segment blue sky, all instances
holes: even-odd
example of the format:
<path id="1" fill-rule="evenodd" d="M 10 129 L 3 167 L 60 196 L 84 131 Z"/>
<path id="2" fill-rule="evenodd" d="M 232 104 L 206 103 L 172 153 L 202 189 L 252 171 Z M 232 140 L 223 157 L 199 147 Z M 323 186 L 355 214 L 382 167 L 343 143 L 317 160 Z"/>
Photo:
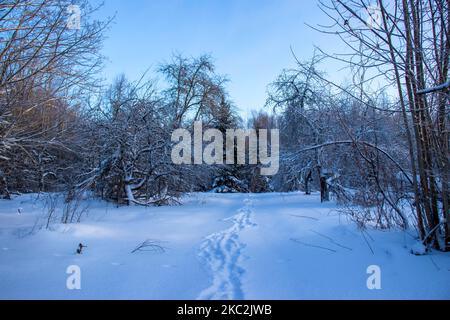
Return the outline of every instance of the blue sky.
<path id="1" fill-rule="evenodd" d="M 131 79 L 137 79 L 148 68 L 155 68 L 161 63 L 170 59 L 172 53 L 177 52 L 187 56 L 198 56 L 202 54 L 211 54 L 215 60 L 218 73 L 227 75 L 230 80 L 228 88 L 231 97 L 244 116 L 248 111 L 262 108 L 266 98 L 266 86 L 273 81 L 283 68 L 293 67 L 294 63 L 290 50 L 291 46 L 299 58 L 306 59 L 312 56 L 315 44 L 329 51 L 337 51 L 339 43 L 331 37 L 323 35 L 306 26 L 305 23 L 313 25 L 328 23 L 327 17 L 321 12 L 315 0 L 129 0 L 105 0 L 104 6 L 99 13 L 102 17 L 116 15 L 115 21 L 108 33 L 103 52 L 109 60 L 104 71 L 104 78 L 110 79 L 123 72 Z"/>

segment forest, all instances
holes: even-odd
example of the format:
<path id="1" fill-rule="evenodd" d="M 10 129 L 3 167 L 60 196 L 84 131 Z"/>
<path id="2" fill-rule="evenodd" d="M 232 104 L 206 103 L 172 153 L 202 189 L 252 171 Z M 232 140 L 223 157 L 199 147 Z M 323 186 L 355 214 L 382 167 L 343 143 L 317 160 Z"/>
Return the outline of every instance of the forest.
<path id="1" fill-rule="evenodd" d="M 115 17 L 99 20 L 96 15 L 100 7 L 87 0 L 1 0 L 0 5 L 0 198 L 4 208 L 17 197 L 29 194 L 47 195 L 44 229 L 50 229 L 56 224 L 70 225 L 83 222 L 82 201 L 89 197 L 123 209 L 143 207 L 151 211 L 160 208 L 182 206 L 184 196 L 192 194 L 240 194 L 253 195 L 301 193 L 307 196 L 318 194 L 317 204 L 336 203 L 338 210 L 361 230 L 401 230 L 414 233 L 423 247 L 415 254 L 450 251 L 449 63 L 450 59 L 450 5 L 448 0 L 378 0 L 372 2 L 365 0 L 319 0 L 318 5 L 330 24 L 304 26 L 340 41 L 342 52 L 329 52 L 316 47 L 309 59 L 300 59 L 293 48 L 290 53 L 294 67 L 286 66 L 267 86 L 267 102 L 246 118 L 235 103 L 229 90 L 230 79 L 217 71 L 214 53 L 194 56 L 174 52 L 165 62 L 148 61 L 149 69 L 137 80 L 131 80 L 126 74 L 117 75 L 112 82 L 99 78 L 106 59 L 101 48 Z M 172 138 L 180 129 L 183 137 L 212 132 L 206 137 L 228 143 L 234 153 L 218 152 L 214 161 L 196 162 L 194 153 L 183 156 L 184 161 L 173 161 L 173 148 L 182 140 Z M 235 149 L 252 145 L 251 140 L 227 139 L 227 130 L 253 130 L 256 137 L 266 136 L 265 158 L 261 145 L 255 147 L 260 154 L 250 160 L 235 153 Z M 350 81 L 338 83 L 327 75 L 327 63 L 330 59 L 345 64 Z M 264 174 L 270 155 L 279 157 L 279 167 L 275 174 Z M 63 210 L 58 211 L 52 195 L 64 195 Z M 189 151 L 208 146 L 203 140 L 204 145 L 185 144 Z"/>

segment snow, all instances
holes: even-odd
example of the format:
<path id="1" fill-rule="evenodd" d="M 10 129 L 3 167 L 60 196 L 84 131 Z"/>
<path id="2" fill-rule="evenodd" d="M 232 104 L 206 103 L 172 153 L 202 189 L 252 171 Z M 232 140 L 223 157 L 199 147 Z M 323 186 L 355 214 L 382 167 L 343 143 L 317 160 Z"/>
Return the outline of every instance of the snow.
<path id="1" fill-rule="evenodd" d="M 90 211 L 80 224 L 66 225 L 54 224 L 51 230 L 39 230 L 45 213 L 43 196 L 25 195 L 0 202 L 0 299 L 343 299 L 450 299 L 450 254 L 433 251 L 419 257 L 411 253 L 412 248 L 418 248 L 416 237 L 412 232 L 367 230 L 363 232 L 344 216 L 339 214 L 335 203 L 321 204 L 319 195 L 306 196 L 300 193 L 280 194 L 190 194 L 183 198 L 181 206 L 165 207 L 117 207 L 98 200 L 86 200 Z M 79 266 L 81 271 L 81 290 L 70 290 L 66 288 L 67 268 L 73 265 Z M 371 266 L 379 266 L 381 270 L 381 290 L 369 290 L 367 286 Z M 132 251 L 146 240 L 161 246 L 164 250 Z M 75 253 L 79 242 L 86 246 L 81 256 Z"/>
<path id="2" fill-rule="evenodd" d="M 418 241 L 412 245 L 411 249 L 411 253 L 417 255 L 424 255 L 427 253 L 427 249 L 425 245 L 420 241 Z"/>

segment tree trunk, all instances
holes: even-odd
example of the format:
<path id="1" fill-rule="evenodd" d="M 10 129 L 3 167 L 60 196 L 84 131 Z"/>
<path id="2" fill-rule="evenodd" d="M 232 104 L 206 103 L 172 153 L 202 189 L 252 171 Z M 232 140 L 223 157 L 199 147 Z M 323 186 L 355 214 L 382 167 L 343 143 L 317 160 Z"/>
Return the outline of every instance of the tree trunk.
<path id="1" fill-rule="evenodd" d="M 7 200 L 11 200 L 11 196 L 9 191 L 8 189 L 7 182 L 6 178 L 1 170 L 0 171 L 0 197 Z"/>
<path id="2" fill-rule="evenodd" d="M 327 178 L 325 174 L 323 172 L 321 167 L 319 165 L 318 170 L 318 171 L 320 182 L 321 201 L 321 203 L 330 201 L 329 191 L 327 182 Z"/>
<path id="3" fill-rule="evenodd" d="M 310 170 L 307 175 L 305 179 L 305 191 L 306 195 L 311 195 L 310 181 L 311 183 L 312 181 L 312 171 Z"/>

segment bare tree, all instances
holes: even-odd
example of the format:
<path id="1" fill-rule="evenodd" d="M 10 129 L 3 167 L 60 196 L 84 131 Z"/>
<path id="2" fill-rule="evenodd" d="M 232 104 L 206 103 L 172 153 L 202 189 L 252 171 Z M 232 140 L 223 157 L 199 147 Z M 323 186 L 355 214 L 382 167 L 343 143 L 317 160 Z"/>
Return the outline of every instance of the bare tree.
<path id="1" fill-rule="evenodd" d="M 298 149 L 308 145 L 320 145 L 325 142 L 326 136 L 330 132 L 325 118 L 331 102 L 331 93 L 328 86 L 317 76 L 322 73 L 317 69 L 322 58 L 315 54 L 310 61 L 300 62 L 297 58 L 297 67 L 289 70 L 284 70 L 277 80 L 269 86 L 269 96 L 265 105 L 283 114 L 280 120 L 283 131 L 283 144 L 285 151 L 285 160 L 288 164 L 286 168 L 290 171 L 289 180 L 295 184 L 297 180 L 303 187 L 307 195 L 311 193 L 313 177 L 317 177 L 316 181 L 321 193 L 322 202 L 330 201 L 327 181 L 330 177 L 330 171 L 324 167 L 323 158 L 323 149 L 317 148 L 310 154 L 306 156 L 297 154 Z"/>
<path id="2" fill-rule="evenodd" d="M 170 63 L 163 64 L 160 68 L 159 71 L 165 78 L 169 85 L 167 89 L 163 92 L 166 105 L 166 115 L 170 120 L 173 128 L 178 128 L 192 125 L 193 121 L 200 120 L 204 120 L 206 126 L 212 119 L 212 116 L 219 105 L 224 94 L 224 85 L 227 79 L 215 73 L 215 68 L 213 63 L 211 57 L 203 55 L 198 58 L 188 59 L 176 54 Z"/>
<path id="3" fill-rule="evenodd" d="M 91 21 L 90 16 L 96 9 L 90 7 L 87 0 L 7 0 L 0 2 L 0 167 L 2 172 L 3 194 L 7 193 L 8 185 L 17 190 L 26 191 L 44 191 L 49 184 L 54 184 L 63 178 L 65 169 L 63 161 L 77 156 L 72 143 L 76 137 L 74 133 L 78 117 L 77 105 L 81 94 L 94 86 L 94 76 L 101 64 L 102 58 L 99 54 L 103 34 L 108 22 Z M 80 10 L 80 19 L 82 23 L 80 30 L 71 29 L 68 23 L 70 16 L 68 8 L 76 4 Z"/>
<path id="4" fill-rule="evenodd" d="M 331 56 L 345 62 L 369 76 L 355 85 L 360 86 L 369 81 L 375 80 L 384 85 L 396 87 L 398 98 L 398 106 L 395 110 L 402 114 L 402 122 L 408 144 L 412 185 L 414 190 L 416 215 L 420 234 L 424 242 L 442 250 L 448 249 L 449 237 L 449 157 L 448 114 L 449 95 L 448 80 L 450 41 L 449 2 L 445 0 L 395 0 L 388 3 L 382 0 L 376 1 L 376 18 L 368 1 L 331 0 L 321 2 L 321 7 L 333 22 L 333 26 L 320 28 L 321 32 L 338 35 L 351 51 Z M 432 87 L 436 90 L 426 90 Z"/>

